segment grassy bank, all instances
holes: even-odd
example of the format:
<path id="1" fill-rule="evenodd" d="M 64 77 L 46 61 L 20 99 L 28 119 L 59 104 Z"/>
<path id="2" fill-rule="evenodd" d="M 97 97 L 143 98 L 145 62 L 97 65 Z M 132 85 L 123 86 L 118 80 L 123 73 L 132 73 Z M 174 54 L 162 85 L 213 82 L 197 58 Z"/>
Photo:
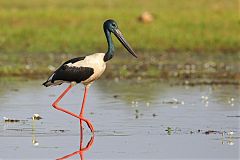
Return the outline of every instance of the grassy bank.
<path id="1" fill-rule="evenodd" d="M 194 80 L 194 83 L 211 83 L 215 80 L 219 80 L 215 83 L 226 84 L 240 84 L 240 53 L 229 54 L 217 53 L 211 55 L 207 55 L 203 53 L 189 53 L 191 52 L 179 53 L 174 52 L 166 53 L 148 53 L 138 52 L 139 58 L 137 59 L 126 53 L 119 53 L 108 63 L 106 71 L 101 78 L 131 79 L 160 79 L 190 80 Z M 41 55 L 33 54 L 32 55 L 26 54 L 21 54 L 21 57 L 17 57 L 13 54 L 9 54 L 6 56 L 1 56 L 2 63 L 2 67 L 0 67 L 0 77 L 9 76 L 40 78 L 46 78 L 62 63 L 67 60 L 76 56 L 71 54 L 58 54 L 58 57 L 54 54 L 45 54 Z"/>

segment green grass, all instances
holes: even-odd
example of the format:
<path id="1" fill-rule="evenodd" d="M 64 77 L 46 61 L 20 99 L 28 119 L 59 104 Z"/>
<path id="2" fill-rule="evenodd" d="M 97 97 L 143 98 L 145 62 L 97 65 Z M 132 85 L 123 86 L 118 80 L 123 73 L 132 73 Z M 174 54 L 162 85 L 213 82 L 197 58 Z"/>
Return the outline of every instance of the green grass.
<path id="1" fill-rule="evenodd" d="M 89 1 L 79 0 L 26 0 L 22 1 L 16 0 L 0 0 L 0 75 L 4 76 L 8 75 L 19 76 L 26 75 L 31 76 L 35 74 L 45 76 L 51 72 L 48 68 L 51 63 L 55 68 L 61 63 L 69 58 L 90 54 L 96 52 L 106 52 L 106 41 L 102 27 L 104 20 L 111 18 L 117 21 L 121 30 L 130 44 L 137 52 L 140 57 L 138 61 L 117 55 L 112 61 L 110 66 L 110 70 L 105 73 L 105 77 L 129 77 L 134 76 L 158 78 L 172 76 L 177 64 L 193 63 L 200 66 L 199 68 L 209 61 L 216 60 L 220 64 L 222 63 L 237 68 L 230 71 L 236 73 L 235 77 L 239 78 L 240 42 L 239 30 L 240 24 L 238 5 L 237 0 L 141 0 L 132 1 L 128 0 L 93 0 Z M 147 24 L 141 23 L 138 19 L 139 15 L 145 11 L 149 11 L 154 17 L 154 22 Z M 114 40 L 118 52 L 126 52 L 118 41 Z M 224 58 L 218 59 L 219 54 L 223 54 Z M 199 63 L 199 56 L 204 58 Z M 203 69 L 199 73 L 206 73 Z M 178 76 L 185 77 L 184 73 Z M 225 77 L 229 74 L 223 74 Z M 165 66 L 162 68 L 158 66 Z"/>
<path id="2" fill-rule="evenodd" d="M 80 53 L 84 52 L 88 53 L 106 50 L 106 44 L 104 35 L 102 29 L 102 24 L 105 19 L 112 18 L 117 20 L 122 31 L 135 50 L 148 52 L 149 51 L 192 51 L 215 52 L 232 52 L 239 51 L 240 47 L 240 36 L 238 36 L 240 24 L 238 15 L 237 0 L 153 0 L 149 1 L 145 0 L 134 1 L 124 0 L 118 1 L 104 0 L 100 1 L 96 0 L 89 1 L 77 0 L 71 0 L 71 2 L 64 0 L 26 0 L 22 1 L 14 0 L 0 0 L 0 20 L 1 24 L 0 33 L 0 52 L 3 53 L 67 53 Z M 139 15 L 146 10 L 153 14 L 155 20 L 149 24 L 142 24 L 137 20 Z M 118 47 L 121 45 L 116 43 Z"/>

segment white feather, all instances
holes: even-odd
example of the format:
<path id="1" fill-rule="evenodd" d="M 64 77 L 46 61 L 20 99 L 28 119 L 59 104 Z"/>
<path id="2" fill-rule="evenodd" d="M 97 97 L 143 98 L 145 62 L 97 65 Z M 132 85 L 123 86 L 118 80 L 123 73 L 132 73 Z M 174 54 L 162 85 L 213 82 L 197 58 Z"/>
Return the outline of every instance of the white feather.
<path id="1" fill-rule="evenodd" d="M 81 67 L 89 67 L 94 69 L 94 74 L 86 80 L 81 82 L 86 85 L 99 78 L 105 70 L 106 66 L 106 64 L 103 59 L 105 54 L 106 53 L 96 53 L 85 57 L 85 59 L 72 64 L 72 63 L 67 64 L 68 66 Z"/>
<path id="2" fill-rule="evenodd" d="M 55 74 L 54 72 L 49 78 L 47 81 L 51 81 L 53 77 Z"/>

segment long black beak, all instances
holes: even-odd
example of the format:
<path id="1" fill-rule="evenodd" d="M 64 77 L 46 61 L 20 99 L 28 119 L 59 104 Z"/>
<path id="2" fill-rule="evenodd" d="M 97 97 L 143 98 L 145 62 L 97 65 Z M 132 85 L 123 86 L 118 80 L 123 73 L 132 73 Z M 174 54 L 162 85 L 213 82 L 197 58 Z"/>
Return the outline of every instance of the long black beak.
<path id="1" fill-rule="evenodd" d="M 128 43 L 123 36 L 123 35 L 120 31 L 119 29 L 115 29 L 113 33 L 114 33 L 114 34 L 122 44 L 129 52 L 130 53 L 135 57 L 137 58 L 137 56 L 134 51 Z"/>

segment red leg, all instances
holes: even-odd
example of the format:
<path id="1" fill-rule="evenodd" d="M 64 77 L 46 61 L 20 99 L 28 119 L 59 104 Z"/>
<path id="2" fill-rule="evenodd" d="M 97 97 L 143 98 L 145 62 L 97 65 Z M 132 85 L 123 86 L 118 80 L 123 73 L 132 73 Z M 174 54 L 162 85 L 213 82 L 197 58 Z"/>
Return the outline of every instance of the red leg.
<path id="1" fill-rule="evenodd" d="M 88 92 L 88 90 L 89 86 L 87 86 L 89 85 L 85 86 L 83 99 L 82 104 L 81 110 L 79 116 L 82 117 L 83 117 L 84 111 L 84 109 L 85 105 Z M 94 129 L 92 125 L 92 130 L 91 128 L 92 133 L 94 133 Z M 82 123 L 81 119 L 80 121 L 80 125 Z"/>
<path id="2" fill-rule="evenodd" d="M 82 120 L 80 120 L 80 151 L 82 149 L 83 143 L 83 127 Z"/>
<path id="3" fill-rule="evenodd" d="M 94 129 L 91 123 L 86 119 L 81 116 L 77 115 L 76 114 L 69 111 L 65 109 L 60 107 L 59 105 L 58 107 L 58 103 L 65 95 L 73 86 L 73 84 L 70 84 L 68 88 L 62 93 L 52 105 L 53 107 L 59 110 L 75 117 L 79 119 L 81 120 L 79 121 L 85 121 L 90 129 L 92 133 L 93 131 L 94 133 Z"/>
<path id="4" fill-rule="evenodd" d="M 82 116 L 84 112 L 84 108 L 87 96 L 88 92 L 88 88 L 90 87 L 86 86 L 85 85 L 84 96 L 83 98 L 81 110 L 79 116 Z"/>
<path id="5" fill-rule="evenodd" d="M 83 160 L 83 155 L 81 151 L 81 150 L 83 147 L 83 137 L 84 139 L 83 134 L 83 129 L 82 120 L 80 120 L 80 145 L 79 152 L 80 160 Z"/>
<path id="6" fill-rule="evenodd" d="M 84 92 L 84 95 L 82 103 L 82 105 L 79 115 L 81 117 L 83 117 L 84 109 L 85 102 L 88 90 L 86 85 Z M 81 151 L 83 140 L 83 129 L 82 120 L 80 120 L 80 149 Z"/>

